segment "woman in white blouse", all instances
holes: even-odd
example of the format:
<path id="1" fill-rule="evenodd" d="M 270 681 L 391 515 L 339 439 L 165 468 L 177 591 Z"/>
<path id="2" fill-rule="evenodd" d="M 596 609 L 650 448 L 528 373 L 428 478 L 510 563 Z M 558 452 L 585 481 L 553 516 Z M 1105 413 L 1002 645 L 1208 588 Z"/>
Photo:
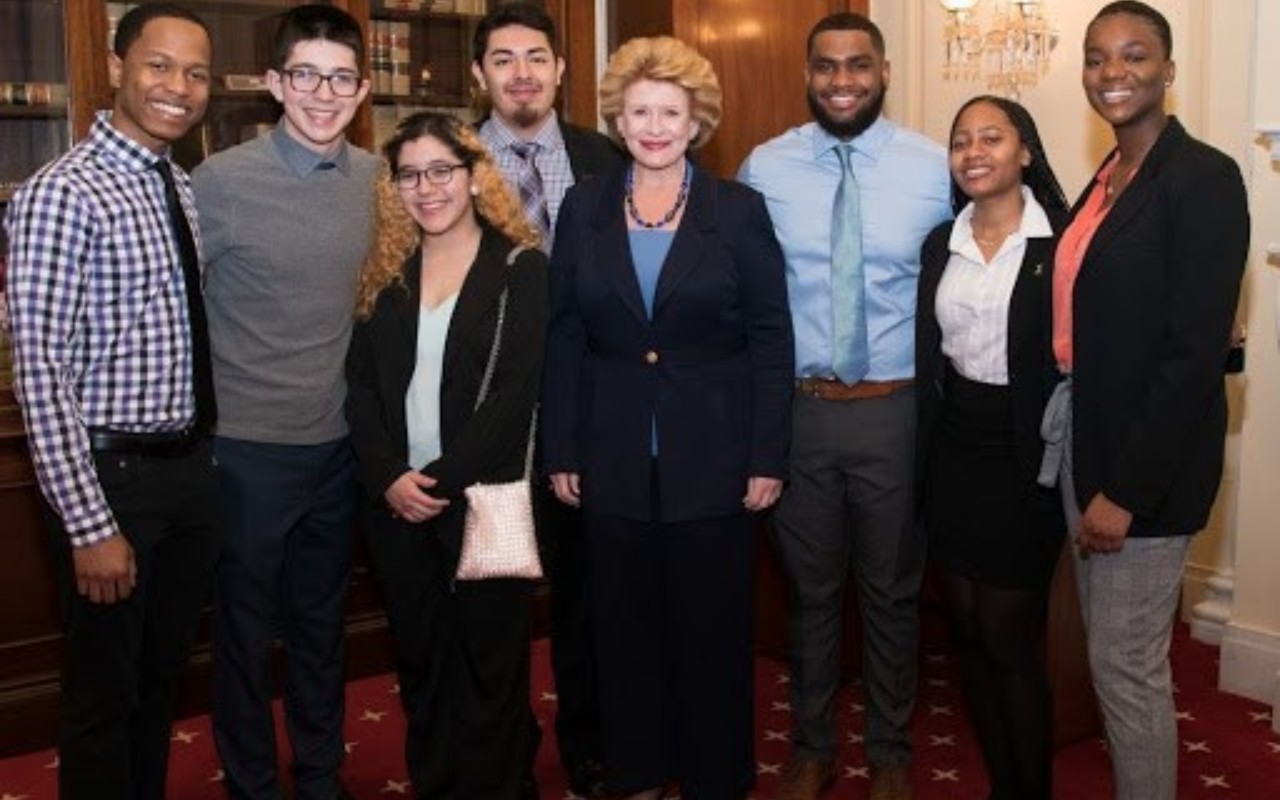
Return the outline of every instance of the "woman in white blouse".
<path id="1" fill-rule="evenodd" d="M 949 150 L 956 220 L 935 228 L 923 246 L 918 301 L 916 357 L 920 422 L 918 454 L 921 506 L 930 539 L 931 556 L 940 575 L 953 639 L 960 657 L 963 688 L 987 767 L 993 800 L 1050 798 L 1051 788 L 1050 696 L 1037 648 L 1046 619 L 1048 585 L 1062 545 L 1064 530 L 1057 494 L 1036 484 L 1042 451 L 1039 423 L 1056 379 L 1048 349 L 1047 265 L 1054 236 L 1068 209 L 1029 113 L 1021 106 L 1003 98 L 982 95 L 964 104 L 953 121 Z"/>

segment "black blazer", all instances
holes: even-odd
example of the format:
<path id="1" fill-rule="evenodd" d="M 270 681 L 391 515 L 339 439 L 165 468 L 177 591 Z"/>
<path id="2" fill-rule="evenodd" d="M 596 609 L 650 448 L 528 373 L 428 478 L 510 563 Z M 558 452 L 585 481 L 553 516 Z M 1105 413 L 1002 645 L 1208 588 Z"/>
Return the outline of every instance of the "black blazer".
<path id="1" fill-rule="evenodd" d="M 1044 446 L 1040 431 L 1044 408 L 1057 381 L 1050 350 L 1050 285 L 1053 238 L 1029 238 L 1010 301 L 1007 330 L 1007 359 L 1018 470 L 1027 487 L 1035 487 Z M 941 331 L 936 317 L 935 304 L 938 287 L 950 258 L 949 239 L 955 222 L 949 220 L 932 230 L 922 246 L 916 319 L 916 374 L 919 423 L 917 429 L 917 478 L 923 482 L 926 457 L 944 402 L 946 358 L 941 349 Z M 1061 231 L 1065 217 L 1046 211 L 1054 231 Z"/>
<path id="2" fill-rule="evenodd" d="M 1191 137 L 1172 117 L 1140 168 L 1094 234 L 1074 287 L 1073 377 L 1074 473 L 1078 502 L 1083 510 L 1098 491 L 1134 514 L 1130 536 L 1192 535 L 1205 525 L 1220 482 L 1227 414 L 1223 372 L 1249 240 L 1247 195 L 1238 167 L 1229 157 Z M 1077 213 L 1094 187 L 1092 180 L 1074 207 Z"/>
<path id="3" fill-rule="evenodd" d="M 761 196 L 746 186 L 719 179 L 695 166 L 688 203 L 657 283 L 653 319 L 648 319 L 632 261 L 623 210 L 625 169 L 574 185 L 561 208 L 551 266 L 551 322 L 542 410 L 541 444 L 546 472 L 580 472 L 585 509 L 640 520 L 652 519 L 651 422 L 656 419 L 660 451 L 656 466 L 662 521 L 681 521 L 740 513 L 748 476 L 785 477 L 794 353 L 783 258 Z"/>
<path id="4" fill-rule="evenodd" d="M 447 333 L 440 390 L 442 455 L 421 470 L 439 481 L 431 494 L 452 499 L 447 516 L 459 525 L 447 524 L 442 534 L 456 550 L 461 534 L 462 490 L 473 483 L 512 481 L 522 475 L 528 431 L 539 389 L 547 322 L 547 273 L 545 256 L 535 249 L 522 252 L 512 267 L 505 264 L 513 245 L 499 233 L 486 226 L 477 257 L 462 285 Z M 358 463 L 358 477 L 371 502 L 381 509 L 384 491 L 409 468 L 404 399 L 415 368 L 420 300 L 420 254 L 417 250 L 404 262 L 404 286 L 391 285 L 378 296 L 371 317 L 356 322 L 346 365 L 348 385 L 347 415 Z M 498 361 L 486 400 L 478 410 L 474 408 L 496 328 L 499 299 L 504 287 L 510 288 Z"/>
<path id="5" fill-rule="evenodd" d="M 580 127 L 560 120 L 559 125 L 562 137 L 564 141 L 575 183 L 606 172 L 622 162 L 623 158 L 621 151 L 608 137 L 596 131 Z"/>

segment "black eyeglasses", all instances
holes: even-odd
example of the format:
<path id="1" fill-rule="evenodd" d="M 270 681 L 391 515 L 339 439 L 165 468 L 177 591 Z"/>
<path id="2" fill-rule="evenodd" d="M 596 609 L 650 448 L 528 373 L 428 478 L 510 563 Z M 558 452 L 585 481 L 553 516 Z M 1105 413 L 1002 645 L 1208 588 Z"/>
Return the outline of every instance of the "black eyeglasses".
<path id="1" fill-rule="evenodd" d="M 436 163 L 423 168 L 401 168 L 394 173 L 393 179 L 400 190 L 417 189 L 423 176 L 430 184 L 440 186 L 448 184 L 451 180 L 454 170 L 467 168 L 467 164 L 448 164 Z"/>
<path id="2" fill-rule="evenodd" d="M 356 95 L 361 87 L 362 79 L 358 74 L 350 72 L 337 72 L 327 75 L 321 73 L 313 68 L 302 67 L 282 70 L 281 72 L 286 75 L 292 88 L 298 92 L 311 93 L 317 91 L 322 83 L 327 82 L 333 95 L 340 97 L 351 97 Z"/>

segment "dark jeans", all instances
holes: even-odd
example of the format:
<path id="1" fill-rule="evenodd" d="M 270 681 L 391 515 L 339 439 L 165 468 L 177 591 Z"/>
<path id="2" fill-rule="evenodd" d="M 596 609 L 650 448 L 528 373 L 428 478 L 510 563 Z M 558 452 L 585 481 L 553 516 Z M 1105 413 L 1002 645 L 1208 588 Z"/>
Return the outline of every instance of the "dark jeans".
<path id="1" fill-rule="evenodd" d="M 59 746 L 59 795 L 62 800 L 164 800 L 175 683 L 182 673 L 222 540 L 217 478 L 208 442 L 181 457 L 158 458 L 126 454 L 97 454 L 94 461 L 99 480 L 119 527 L 135 551 L 137 585 L 128 599 L 112 604 L 94 604 L 77 592 L 69 540 L 60 518 L 48 505 L 44 510 L 56 566 L 64 623 Z"/>

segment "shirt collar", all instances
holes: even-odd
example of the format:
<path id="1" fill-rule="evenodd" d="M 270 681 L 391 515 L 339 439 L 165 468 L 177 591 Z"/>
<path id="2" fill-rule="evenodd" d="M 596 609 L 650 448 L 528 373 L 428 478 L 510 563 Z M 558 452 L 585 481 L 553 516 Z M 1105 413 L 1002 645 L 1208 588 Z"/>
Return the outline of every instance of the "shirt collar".
<path id="1" fill-rule="evenodd" d="M 512 146 L 523 142 L 536 143 L 542 152 L 549 152 L 564 148 L 564 142 L 556 113 L 553 108 L 548 118 L 535 136 L 530 139 L 525 139 L 519 136 L 498 117 L 491 115 L 484 123 L 488 130 L 496 149 L 506 150 Z"/>
<path id="2" fill-rule="evenodd" d="M 345 139 L 341 141 L 336 151 L 330 155 L 322 155 L 306 147 L 290 135 L 281 122 L 269 134 L 278 152 L 289 168 L 299 177 L 304 177 L 315 171 L 337 168 L 343 175 L 349 174 L 349 158 L 348 145 Z"/>
<path id="3" fill-rule="evenodd" d="M 103 156 L 130 172 L 142 172 L 153 168 L 157 162 L 168 155 L 170 149 L 159 155 L 136 141 L 111 124 L 112 110 L 97 111 L 90 132 L 90 138 L 99 143 Z"/>
<path id="4" fill-rule="evenodd" d="M 883 116 L 879 116 L 868 128 L 848 142 L 854 151 L 866 156 L 873 162 L 877 161 L 880 155 L 893 137 L 896 125 Z M 813 152 L 815 159 L 820 158 L 829 151 L 833 151 L 835 147 L 843 142 L 816 122 L 813 125 Z"/>
<path id="5" fill-rule="evenodd" d="M 1012 240 L 1016 242 L 1034 238 L 1052 238 L 1053 231 L 1046 213 L 1027 186 L 1023 185 L 1020 190 L 1024 201 L 1024 208 L 1019 227 L 1005 241 L 1001 250 Z M 974 211 L 974 204 L 970 201 L 956 217 L 949 241 L 949 249 L 953 252 L 960 252 L 967 247 L 977 248 L 977 244 L 973 237 L 972 222 Z"/>

